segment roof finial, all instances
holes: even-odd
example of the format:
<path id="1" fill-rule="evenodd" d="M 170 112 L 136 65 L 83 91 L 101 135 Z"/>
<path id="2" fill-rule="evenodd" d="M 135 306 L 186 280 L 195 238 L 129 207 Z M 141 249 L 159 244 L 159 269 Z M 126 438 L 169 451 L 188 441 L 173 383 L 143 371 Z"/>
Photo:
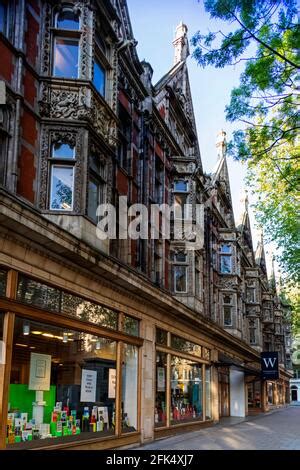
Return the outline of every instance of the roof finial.
<path id="1" fill-rule="evenodd" d="M 244 198 L 245 212 L 248 212 L 249 207 L 249 203 L 248 192 L 245 188 L 244 193 Z"/>
<path id="2" fill-rule="evenodd" d="M 216 144 L 218 155 L 219 158 L 225 157 L 226 153 L 227 144 L 226 141 L 226 132 L 223 130 L 221 130 L 218 134 Z"/>
<path id="3" fill-rule="evenodd" d="M 175 38 L 173 42 L 174 48 L 175 48 L 174 61 L 174 65 L 175 65 L 180 62 L 185 61 L 189 55 L 189 45 L 187 35 L 188 29 L 186 25 L 181 21 L 179 25 L 176 27 Z"/>
<path id="4" fill-rule="evenodd" d="M 259 229 L 257 230 L 260 243 L 263 245 L 264 243 L 264 235 L 263 228 L 261 225 L 257 228 Z"/>

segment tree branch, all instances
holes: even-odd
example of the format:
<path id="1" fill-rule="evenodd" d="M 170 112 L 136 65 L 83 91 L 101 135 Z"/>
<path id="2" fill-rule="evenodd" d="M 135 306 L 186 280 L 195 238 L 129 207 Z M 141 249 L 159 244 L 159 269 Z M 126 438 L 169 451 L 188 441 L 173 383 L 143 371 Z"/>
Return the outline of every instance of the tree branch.
<path id="1" fill-rule="evenodd" d="M 272 52 L 286 62 L 298 69 L 300 69 L 300 66 L 290 60 L 281 54 L 263 41 L 259 38 L 246 27 L 233 12 L 228 10 L 244 30 L 247 31 L 250 36 L 264 47 L 271 51 Z"/>

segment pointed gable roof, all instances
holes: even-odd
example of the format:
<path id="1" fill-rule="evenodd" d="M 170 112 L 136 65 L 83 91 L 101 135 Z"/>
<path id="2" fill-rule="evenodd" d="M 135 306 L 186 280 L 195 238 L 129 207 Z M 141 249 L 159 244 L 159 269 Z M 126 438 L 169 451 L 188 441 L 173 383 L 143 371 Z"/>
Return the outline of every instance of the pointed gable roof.
<path id="1" fill-rule="evenodd" d="M 265 256 L 264 243 L 263 238 L 263 234 L 262 229 L 260 235 L 260 239 L 258 242 L 255 254 L 255 260 L 256 264 L 260 269 L 265 276 L 267 276 L 266 261 Z"/>
<path id="2" fill-rule="evenodd" d="M 214 169 L 211 176 L 213 185 L 221 189 L 223 197 L 226 199 L 227 207 L 231 208 L 232 214 L 232 221 L 234 225 L 233 208 L 231 194 L 230 182 L 226 154 L 226 131 L 221 130 L 218 135 L 216 145 L 218 153 L 218 160 Z"/>
<path id="3" fill-rule="evenodd" d="M 154 100 L 158 109 L 162 106 L 168 106 L 171 101 L 176 108 L 175 112 L 177 117 L 182 120 L 185 131 L 188 132 L 195 148 L 195 156 L 198 163 L 198 167 L 202 169 L 201 159 L 196 126 L 196 122 L 194 112 L 187 65 L 186 60 L 189 55 L 187 33 L 187 27 L 181 21 L 176 30 L 176 37 L 173 43 L 175 48 L 174 63 L 173 67 L 154 85 Z"/>
<path id="4" fill-rule="evenodd" d="M 246 190 L 243 199 L 242 197 L 241 203 L 244 204 L 244 211 L 243 211 L 240 219 L 240 223 L 237 228 L 240 233 L 240 238 L 241 244 L 246 253 L 247 257 L 252 264 L 255 265 L 255 260 L 251 228 L 249 213 L 248 209 L 249 207 L 249 203 L 247 191 Z"/>

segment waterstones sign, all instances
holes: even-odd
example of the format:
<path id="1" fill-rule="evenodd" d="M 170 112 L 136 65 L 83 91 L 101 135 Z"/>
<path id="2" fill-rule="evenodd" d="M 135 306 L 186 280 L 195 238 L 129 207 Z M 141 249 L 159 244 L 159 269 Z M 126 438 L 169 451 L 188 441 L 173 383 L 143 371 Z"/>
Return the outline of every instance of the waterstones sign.
<path id="1" fill-rule="evenodd" d="M 261 355 L 261 371 L 262 379 L 265 380 L 275 380 L 279 378 L 278 352 L 262 352 Z"/>

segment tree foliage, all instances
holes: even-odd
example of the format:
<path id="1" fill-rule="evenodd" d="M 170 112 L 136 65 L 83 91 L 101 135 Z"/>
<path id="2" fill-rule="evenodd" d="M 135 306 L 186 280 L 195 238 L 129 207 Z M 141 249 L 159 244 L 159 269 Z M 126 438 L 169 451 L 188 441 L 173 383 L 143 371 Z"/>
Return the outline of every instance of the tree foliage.
<path id="1" fill-rule="evenodd" d="M 292 0 L 207 0 L 203 3 L 212 18 L 224 20 L 232 26 L 232 31 L 226 34 L 221 31 L 213 32 L 203 35 L 198 31 L 191 41 L 195 48 L 193 55 L 201 66 L 213 65 L 218 68 L 244 61 L 245 67 L 240 77 L 240 85 L 232 90 L 230 103 L 226 107 L 226 119 L 232 122 L 240 122 L 240 129 L 233 133 L 233 138 L 228 147 L 230 153 L 233 157 L 248 163 L 250 183 L 259 196 L 256 206 L 257 216 L 269 238 L 277 243 L 281 263 L 287 274 L 295 279 L 299 270 L 299 252 L 298 243 L 299 219 L 297 213 L 297 189 L 299 185 L 299 90 L 297 82 L 300 67 L 299 62 L 300 39 L 299 26 L 296 21 L 297 15 L 296 2 Z"/>

